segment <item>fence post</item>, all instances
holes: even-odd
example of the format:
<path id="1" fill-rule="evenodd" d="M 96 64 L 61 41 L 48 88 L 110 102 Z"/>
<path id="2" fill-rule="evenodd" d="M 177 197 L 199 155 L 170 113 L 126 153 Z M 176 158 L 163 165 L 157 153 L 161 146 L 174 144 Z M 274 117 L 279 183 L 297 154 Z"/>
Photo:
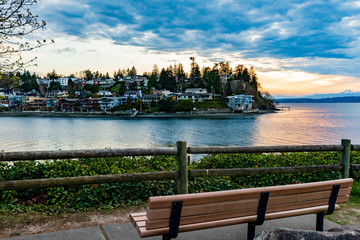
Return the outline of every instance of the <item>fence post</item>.
<path id="1" fill-rule="evenodd" d="M 347 178 L 349 177 L 350 161 L 351 144 L 351 140 L 347 139 L 342 139 L 341 142 L 341 144 L 344 148 L 341 155 L 341 163 L 343 167 L 343 169 L 340 173 L 340 178 Z"/>
<path id="2" fill-rule="evenodd" d="M 187 160 L 187 143 L 184 141 L 178 141 L 177 143 L 178 153 L 177 157 L 178 163 L 178 170 L 179 174 L 178 183 L 178 194 L 187 194 L 188 192 L 188 179 Z"/>

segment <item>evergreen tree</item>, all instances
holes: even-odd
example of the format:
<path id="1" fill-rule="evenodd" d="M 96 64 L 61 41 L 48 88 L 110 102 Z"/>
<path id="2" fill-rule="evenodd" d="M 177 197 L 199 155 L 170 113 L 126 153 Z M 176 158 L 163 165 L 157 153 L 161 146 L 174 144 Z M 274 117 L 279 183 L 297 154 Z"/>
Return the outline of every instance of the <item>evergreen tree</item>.
<path id="1" fill-rule="evenodd" d="M 120 96 L 123 96 L 127 89 L 126 88 L 125 83 L 121 82 L 123 83 L 120 83 L 119 92 L 118 92 Z"/>
<path id="2" fill-rule="evenodd" d="M 132 76 L 136 76 L 137 75 L 137 71 L 134 65 L 131 69 L 130 71 L 129 69 L 129 74 L 127 75 Z"/>
<path id="3" fill-rule="evenodd" d="M 190 57 L 191 62 L 192 60 L 191 64 L 190 79 L 195 83 L 197 83 L 200 78 L 201 74 L 200 75 L 200 70 L 199 65 L 195 62 L 195 58 L 194 57 Z"/>
<path id="4" fill-rule="evenodd" d="M 48 78 L 53 80 L 54 79 L 58 79 L 59 77 L 54 68 L 53 71 L 51 73 L 47 73 L 47 76 Z"/>
<path id="5" fill-rule="evenodd" d="M 200 79 L 197 85 L 198 88 L 204 88 L 205 87 L 205 83 L 204 83 L 203 79 Z"/>
<path id="6" fill-rule="evenodd" d="M 160 76 L 159 70 L 157 65 L 155 63 L 153 66 L 152 75 L 156 78 L 154 79 L 158 79 Z"/>
<path id="7" fill-rule="evenodd" d="M 163 68 L 160 74 L 160 82 L 159 82 L 162 88 L 172 91 L 174 91 L 176 87 L 176 83 L 175 78 L 173 75 L 172 71 L 168 67 L 166 70 Z"/>
<path id="8" fill-rule="evenodd" d="M 36 81 L 36 76 L 35 74 L 31 75 L 29 71 L 24 71 L 23 74 L 20 75 L 20 79 L 22 83 L 21 87 L 26 91 L 37 90 L 37 91 L 39 90 L 39 86 Z"/>
<path id="9" fill-rule="evenodd" d="M 249 83 L 250 81 L 250 76 L 248 72 L 248 70 L 249 69 L 245 68 L 242 74 L 243 80 L 244 81 Z"/>
<path id="10" fill-rule="evenodd" d="M 76 94 L 75 93 L 76 87 L 74 82 L 70 79 L 68 80 L 68 84 L 67 91 L 68 89 L 69 98 L 74 99 L 72 98 L 76 98 Z"/>
<path id="11" fill-rule="evenodd" d="M 186 77 L 185 72 L 183 68 L 183 65 L 180 63 L 179 63 L 176 70 L 176 76 L 179 82 L 180 81 L 184 81 Z"/>
<path id="12" fill-rule="evenodd" d="M 235 71 L 234 76 L 236 80 L 243 80 L 243 73 L 245 69 L 244 66 L 239 64 L 239 66 L 238 64 L 235 68 Z"/>
<path id="13" fill-rule="evenodd" d="M 50 85 L 48 90 L 51 91 L 56 90 L 60 90 L 61 88 L 61 86 L 59 82 L 55 82 L 54 80 L 50 82 Z"/>

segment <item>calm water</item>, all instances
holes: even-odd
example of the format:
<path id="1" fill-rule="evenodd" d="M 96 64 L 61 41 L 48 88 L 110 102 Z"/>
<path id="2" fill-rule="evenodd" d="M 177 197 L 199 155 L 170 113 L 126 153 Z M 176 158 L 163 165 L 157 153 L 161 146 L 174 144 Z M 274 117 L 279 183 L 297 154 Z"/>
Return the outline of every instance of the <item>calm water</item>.
<path id="1" fill-rule="evenodd" d="M 4 117 L 0 118 L 0 151 L 49 150 L 89 149 L 162 146 L 169 144 L 175 145 L 177 140 L 185 140 L 191 145 L 283 145 L 306 144 L 339 144 L 342 138 L 351 139 L 353 144 L 360 144 L 360 102 L 331 104 L 283 104 L 291 106 L 291 111 L 283 111 L 276 113 L 264 114 L 222 119 L 208 119 L 204 118 L 190 119 L 136 119 L 82 118 L 42 118 Z"/>

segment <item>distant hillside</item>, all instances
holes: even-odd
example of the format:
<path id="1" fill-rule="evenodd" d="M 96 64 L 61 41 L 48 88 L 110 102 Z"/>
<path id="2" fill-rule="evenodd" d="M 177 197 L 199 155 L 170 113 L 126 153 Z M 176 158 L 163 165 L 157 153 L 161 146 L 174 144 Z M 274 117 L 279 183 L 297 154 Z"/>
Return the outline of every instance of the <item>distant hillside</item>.
<path id="1" fill-rule="evenodd" d="M 290 98 L 278 99 L 276 100 L 280 103 L 359 103 L 360 101 L 360 96 L 352 96 L 348 97 L 341 97 L 321 98 L 317 99 L 311 98 Z"/>

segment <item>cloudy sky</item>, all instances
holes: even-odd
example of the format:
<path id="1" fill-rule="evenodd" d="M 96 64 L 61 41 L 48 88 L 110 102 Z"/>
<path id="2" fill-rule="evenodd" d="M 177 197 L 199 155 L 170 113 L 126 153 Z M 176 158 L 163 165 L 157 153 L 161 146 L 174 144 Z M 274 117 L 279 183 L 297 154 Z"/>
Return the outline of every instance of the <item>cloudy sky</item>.
<path id="1" fill-rule="evenodd" d="M 34 11 L 48 23 L 46 30 L 35 33 L 32 38 L 54 39 L 56 43 L 28 54 L 25 57 L 38 56 L 37 66 L 30 69 L 40 74 L 45 74 L 55 69 L 57 73 L 67 74 L 79 72 L 86 69 L 112 74 L 117 69 L 135 66 L 140 74 L 145 71 L 151 71 L 155 63 L 161 68 L 181 62 L 188 71 L 190 64 L 189 56 L 194 56 L 200 66 L 213 66 L 213 62 L 228 61 L 234 67 L 238 64 L 255 67 L 263 89 L 276 96 L 285 95 L 301 95 L 338 92 L 346 90 L 360 91 L 360 1 L 336 0 L 279 0 L 275 1 L 259 0 L 246 1 L 220 0 L 203 0 L 189 1 L 159 0 L 149 1 L 121 0 L 117 1 L 105 0 L 42 0 Z"/>

